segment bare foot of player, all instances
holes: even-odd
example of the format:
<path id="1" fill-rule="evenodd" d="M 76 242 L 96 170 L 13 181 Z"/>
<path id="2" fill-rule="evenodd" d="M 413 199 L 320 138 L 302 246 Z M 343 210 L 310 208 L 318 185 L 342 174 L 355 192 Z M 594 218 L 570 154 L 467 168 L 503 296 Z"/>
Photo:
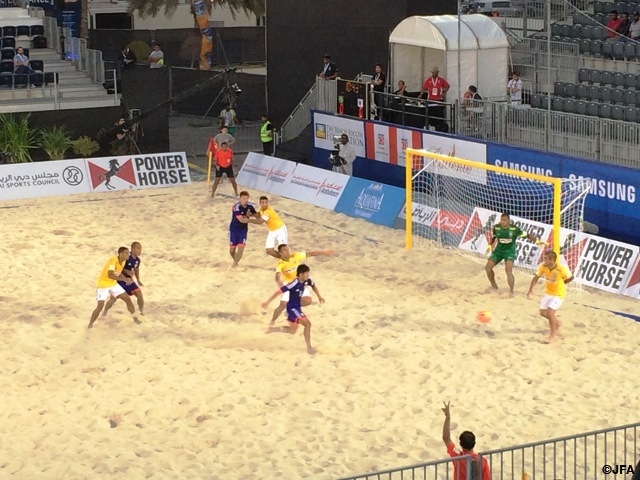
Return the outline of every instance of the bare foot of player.
<path id="1" fill-rule="evenodd" d="M 317 351 L 315 348 L 314 348 L 310 346 L 308 346 L 307 349 L 308 354 L 313 355 L 318 352 Z"/>
<path id="2" fill-rule="evenodd" d="M 238 263 L 235 262 L 232 264 L 232 268 L 236 268 L 238 267 Z"/>
<path id="3" fill-rule="evenodd" d="M 90 329 L 92 328 L 94 322 L 93 321 L 89 321 L 91 322 L 89 323 L 87 328 Z"/>
<path id="4" fill-rule="evenodd" d="M 509 298 L 514 298 L 515 296 L 514 291 L 510 291 L 509 296 Z"/>
<path id="5" fill-rule="evenodd" d="M 135 323 L 139 325 L 140 324 L 143 322 L 136 316 L 133 317 Z"/>

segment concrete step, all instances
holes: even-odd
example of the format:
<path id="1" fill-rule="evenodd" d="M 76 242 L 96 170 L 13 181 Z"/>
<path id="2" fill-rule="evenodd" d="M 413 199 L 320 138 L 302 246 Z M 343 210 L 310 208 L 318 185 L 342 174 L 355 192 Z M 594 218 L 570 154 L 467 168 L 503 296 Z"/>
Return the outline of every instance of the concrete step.
<path id="1" fill-rule="evenodd" d="M 57 109 L 62 110 L 116 106 L 120 106 L 120 96 L 116 97 L 112 95 L 101 97 L 81 97 L 65 99 L 61 99 L 58 105 L 56 106 L 53 98 L 30 98 L 19 101 L 0 101 L 0 111 L 7 113 L 14 113 L 52 110 Z"/>
<path id="2" fill-rule="evenodd" d="M 26 100 L 35 99 L 53 99 L 55 92 L 52 87 L 37 87 L 35 88 L 24 88 L 4 89 L 0 90 L 0 102 L 5 102 Z M 109 94 L 102 86 L 83 86 L 81 87 L 68 87 L 64 88 L 60 87 L 58 91 L 59 97 L 65 99 L 72 98 L 93 97 L 98 98 Z"/>

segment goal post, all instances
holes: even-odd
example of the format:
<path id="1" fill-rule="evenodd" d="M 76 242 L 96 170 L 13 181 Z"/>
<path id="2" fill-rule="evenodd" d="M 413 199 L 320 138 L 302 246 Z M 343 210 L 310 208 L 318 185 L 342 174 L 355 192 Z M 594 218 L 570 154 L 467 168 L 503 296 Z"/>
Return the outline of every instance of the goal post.
<path id="1" fill-rule="evenodd" d="M 583 179 L 570 180 L 546 176 L 448 156 L 428 151 L 407 148 L 405 161 L 406 206 L 406 248 L 411 249 L 426 241 L 435 242 L 448 248 L 455 248 L 467 256 L 486 259 L 493 225 L 499 223 L 501 213 L 509 214 L 512 221 L 527 233 L 531 233 L 548 245 L 537 245 L 524 239 L 517 239 L 516 268 L 530 272 L 542 261 L 542 252 L 551 249 L 571 268 L 577 265 L 576 249 L 570 247 L 580 240 L 583 219 L 584 202 L 589 189 L 588 181 Z"/>

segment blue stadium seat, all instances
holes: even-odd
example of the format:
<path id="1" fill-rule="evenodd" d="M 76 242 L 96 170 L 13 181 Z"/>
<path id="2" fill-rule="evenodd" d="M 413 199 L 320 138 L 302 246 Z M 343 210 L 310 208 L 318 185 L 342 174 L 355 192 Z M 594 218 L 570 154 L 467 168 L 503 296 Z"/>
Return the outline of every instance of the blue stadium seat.
<path id="1" fill-rule="evenodd" d="M 611 117 L 613 120 L 617 120 L 621 121 L 624 120 L 624 107 L 616 105 L 617 106 L 613 106 L 612 111 Z"/>
<path id="2" fill-rule="evenodd" d="M 624 103 L 624 96 L 625 90 L 616 88 L 612 90 L 612 102 L 615 104 L 620 104 Z"/>
<path id="3" fill-rule="evenodd" d="M 44 34 L 44 29 L 43 25 L 32 25 L 30 28 L 30 34 L 32 37 L 39 36 L 43 36 Z"/>
<path id="4" fill-rule="evenodd" d="M 638 120 L 638 109 L 634 107 L 626 107 L 624 111 L 624 121 L 631 122 L 637 122 Z"/>
<path id="5" fill-rule="evenodd" d="M 613 85 L 613 73 L 609 71 L 602 71 L 601 76 L 601 85 Z"/>
<path id="6" fill-rule="evenodd" d="M 592 70 L 585 68 L 579 68 L 578 73 L 578 83 L 592 83 L 591 76 L 591 74 Z"/>
<path id="7" fill-rule="evenodd" d="M 584 100 L 579 100 L 575 102 L 575 113 L 583 115 L 586 114 L 586 110 L 587 104 Z"/>
<path id="8" fill-rule="evenodd" d="M 612 89 L 608 87 L 600 87 L 600 101 L 603 102 L 610 103 L 612 100 Z"/>
<path id="9" fill-rule="evenodd" d="M 624 90 L 624 92 L 623 103 L 628 106 L 632 105 L 636 106 L 636 99 L 637 101 L 636 94 L 637 92 L 633 90 Z"/>
<path id="10" fill-rule="evenodd" d="M 564 96 L 567 97 L 575 97 L 576 95 L 576 85 L 571 83 L 566 83 L 564 87 Z"/>
<path id="11" fill-rule="evenodd" d="M 576 113 L 576 101 L 570 98 L 565 98 L 563 104 L 563 111 L 567 113 Z"/>
<path id="12" fill-rule="evenodd" d="M 629 74 L 624 74 L 623 85 L 626 88 L 634 88 L 635 90 L 636 84 L 636 76 L 637 75 L 628 73 Z"/>
<path id="13" fill-rule="evenodd" d="M 612 85 L 615 87 L 623 87 L 624 85 L 624 76 L 622 73 L 618 72 L 613 72 L 613 81 Z"/>
<path id="14" fill-rule="evenodd" d="M 588 98 L 588 86 L 586 85 L 582 85 L 582 84 L 576 86 L 576 98 L 581 99 L 583 100 Z"/>
<path id="15" fill-rule="evenodd" d="M 602 103 L 604 104 L 600 104 L 599 115 L 602 118 L 610 119 L 611 117 L 612 106 L 608 104 Z"/>
<path id="16" fill-rule="evenodd" d="M 554 95 L 557 96 L 561 97 L 565 95 L 565 83 L 563 82 L 555 82 L 554 85 Z"/>
<path id="17" fill-rule="evenodd" d="M 587 95 L 587 99 L 590 101 L 599 101 L 600 97 L 600 87 L 598 86 L 592 85 L 588 87 Z"/>
<path id="18" fill-rule="evenodd" d="M 593 116 L 599 116 L 599 112 L 600 104 L 595 102 L 588 102 L 586 108 L 586 115 Z"/>

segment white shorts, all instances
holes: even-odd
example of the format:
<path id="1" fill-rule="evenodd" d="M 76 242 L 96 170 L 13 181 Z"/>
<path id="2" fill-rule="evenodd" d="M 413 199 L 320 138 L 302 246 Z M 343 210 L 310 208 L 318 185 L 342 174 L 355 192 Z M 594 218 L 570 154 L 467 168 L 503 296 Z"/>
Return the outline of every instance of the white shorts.
<path id="1" fill-rule="evenodd" d="M 542 298 L 540 304 L 540 309 L 545 310 L 548 308 L 557 311 L 563 303 L 563 299 L 557 296 L 554 296 L 546 294 Z"/>
<path id="2" fill-rule="evenodd" d="M 268 249 L 270 248 L 277 249 L 278 246 L 282 244 L 288 244 L 288 234 L 287 230 L 286 225 L 284 225 L 278 229 L 273 231 L 269 231 L 265 244 L 265 248 Z"/>
<path id="3" fill-rule="evenodd" d="M 290 297 L 290 292 L 288 291 L 283 293 L 280 300 L 284 302 L 288 302 Z M 302 297 L 311 297 L 311 291 L 307 288 L 305 288 Z"/>
<path id="4" fill-rule="evenodd" d="M 126 293 L 124 289 L 118 284 L 114 285 L 116 286 L 105 288 L 97 288 L 96 293 L 96 297 L 97 301 L 105 301 L 111 296 L 116 297 L 124 293 Z"/>

